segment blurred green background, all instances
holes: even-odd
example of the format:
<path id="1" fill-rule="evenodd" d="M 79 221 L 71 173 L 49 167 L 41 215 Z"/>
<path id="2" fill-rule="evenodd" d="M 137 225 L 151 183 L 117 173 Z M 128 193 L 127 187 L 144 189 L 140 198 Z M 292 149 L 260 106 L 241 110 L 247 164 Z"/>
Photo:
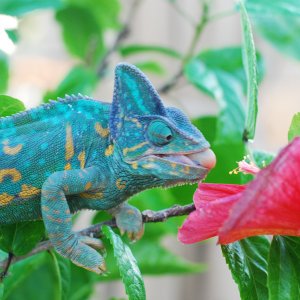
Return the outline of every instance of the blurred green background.
<path id="1" fill-rule="evenodd" d="M 112 99 L 114 66 L 121 61 L 133 63 L 146 73 L 157 88 L 166 104 L 178 107 L 187 113 L 210 142 L 218 158 L 218 165 L 207 178 L 206 182 L 243 183 L 246 179 L 242 175 L 228 175 L 248 151 L 261 150 L 275 152 L 287 143 L 287 133 L 293 114 L 300 109 L 299 63 L 300 5 L 296 1 L 246 0 L 245 5 L 253 27 L 257 56 L 257 79 L 259 84 L 257 132 L 253 143 L 245 145 L 243 138 L 246 110 L 247 82 L 243 64 L 242 39 L 242 29 L 239 11 L 234 1 L 226 0 L 203 1 L 193 0 L 182 1 L 170 0 L 134 0 L 130 1 L 110 0 L 0 0 L 0 93 L 21 99 L 27 109 L 57 97 L 80 92 L 108 102 Z M 147 299 L 182 299 L 227 300 L 239 299 L 238 292 L 227 270 L 219 248 L 215 247 L 214 241 L 191 246 L 182 246 L 176 240 L 176 234 L 184 216 L 163 223 L 147 224 L 144 238 L 139 243 L 129 244 L 145 279 Z M 119 282 L 119 272 L 112 255 L 111 246 L 107 243 L 107 262 L 109 273 L 107 277 L 100 277 L 72 265 L 55 254 L 43 253 L 16 264 L 11 269 L 11 274 L 4 282 L 4 299 L 69 299 L 73 300 L 126 298 L 123 286 Z M 173 188 L 168 190 L 156 189 L 147 191 L 134 197 L 130 202 L 143 210 L 147 209 L 160 210 L 174 205 L 191 203 L 196 185 Z M 108 217 L 101 213 L 91 213 L 83 212 L 75 219 L 75 228 L 82 228 Z M 6 105 L 0 115 L 11 114 Z"/>

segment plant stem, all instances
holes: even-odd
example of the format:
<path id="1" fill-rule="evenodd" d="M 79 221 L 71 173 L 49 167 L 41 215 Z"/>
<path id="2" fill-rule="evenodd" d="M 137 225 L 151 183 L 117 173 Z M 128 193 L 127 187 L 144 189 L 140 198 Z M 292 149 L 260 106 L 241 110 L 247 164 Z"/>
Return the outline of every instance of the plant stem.
<path id="1" fill-rule="evenodd" d="M 193 203 L 185 206 L 175 205 L 170 208 L 164 210 L 158 211 L 147 210 L 142 212 L 143 221 L 144 223 L 157 222 L 164 222 L 169 218 L 186 215 L 187 215 L 196 209 Z M 5 260 L 0 263 L 1 268 L 5 267 L 17 262 L 25 259 L 41 252 L 49 250 L 53 248 L 52 243 L 48 240 L 40 243 L 30 252 L 23 256 L 16 257 L 11 255 Z M 112 220 L 105 221 L 89 227 L 78 232 L 80 235 L 85 236 L 101 237 L 102 235 L 101 228 L 104 224 L 112 227 L 116 227 L 115 219 L 110 219 Z"/>
<path id="2" fill-rule="evenodd" d="M 101 61 L 96 71 L 98 78 L 101 78 L 105 76 L 106 70 L 108 66 L 111 55 L 116 51 L 123 40 L 129 35 L 132 22 L 140 4 L 141 4 L 142 0 L 133 0 L 131 7 L 130 7 L 128 15 L 126 20 L 122 29 L 118 34 L 115 40 L 111 46 L 106 52 Z"/>
<path id="3" fill-rule="evenodd" d="M 178 82 L 181 77 L 182 77 L 185 64 L 191 59 L 194 55 L 195 50 L 202 33 L 208 21 L 209 7 L 208 3 L 205 1 L 202 5 L 202 13 L 200 19 L 195 28 L 194 34 L 187 52 L 183 57 L 178 71 L 168 82 L 161 86 L 158 90 L 159 93 L 168 93 Z"/>

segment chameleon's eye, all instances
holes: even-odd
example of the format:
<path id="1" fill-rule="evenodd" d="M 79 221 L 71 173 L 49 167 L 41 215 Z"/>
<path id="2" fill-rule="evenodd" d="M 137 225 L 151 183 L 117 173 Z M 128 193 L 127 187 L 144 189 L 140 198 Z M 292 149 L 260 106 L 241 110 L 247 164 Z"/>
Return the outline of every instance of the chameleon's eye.
<path id="1" fill-rule="evenodd" d="M 151 122 L 148 127 L 148 137 L 150 141 L 154 144 L 158 146 L 162 146 L 168 144 L 173 138 L 173 134 L 172 130 L 167 124 L 162 121 L 158 120 Z"/>

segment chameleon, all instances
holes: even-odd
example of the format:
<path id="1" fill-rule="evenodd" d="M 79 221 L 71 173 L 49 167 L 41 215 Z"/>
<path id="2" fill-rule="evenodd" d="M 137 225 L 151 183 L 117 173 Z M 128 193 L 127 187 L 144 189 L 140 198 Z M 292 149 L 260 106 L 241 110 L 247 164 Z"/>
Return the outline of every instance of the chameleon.
<path id="1" fill-rule="evenodd" d="M 57 252 L 79 266 L 99 274 L 105 272 L 106 268 L 104 258 L 96 249 L 101 247 L 101 241 L 95 238 L 82 236 L 72 230 L 72 214 L 84 209 L 108 211 L 115 218 L 117 226 L 122 233 L 127 233 L 132 240 L 137 240 L 143 235 L 144 229 L 141 212 L 126 202 L 131 196 L 143 190 L 155 187 L 168 187 L 202 180 L 216 163 L 216 158 L 207 141 L 199 130 L 193 126 L 186 115 L 179 108 L 165 107 L 159 95 L 145 75 L 135 66 L 125 63 L 119 63 L 115 69 L 115 83 L 112 103 L 100 101 L 80 94 L 52 100 L 35 108 L 0 119 L 0 230 L 2 225 L 28 221 L 43 220 L 48 237 Z"/>

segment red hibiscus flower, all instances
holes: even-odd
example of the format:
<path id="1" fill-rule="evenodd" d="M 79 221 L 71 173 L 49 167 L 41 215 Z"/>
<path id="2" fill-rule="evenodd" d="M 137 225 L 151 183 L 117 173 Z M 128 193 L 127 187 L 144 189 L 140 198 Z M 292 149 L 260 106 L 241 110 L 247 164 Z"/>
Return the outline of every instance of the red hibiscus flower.
<path id="1" fill-rule="evenodd" d="M 194 195 L 194 201 L 196 210 L 190 214 L 179 231 L 178 236 L 179 240 L 184 243 L 195 243 L 214 236 L 219 236 L 219 244 L 227 244 L 243 238 L 256 235 L 267 234 L 276 235 L 274 234 L 300 236 L 300 138 L 294 138 L 296 139 L 283 149 L 272 163 L 267 167 L 259 171 L 252 165 L 253 172 L 258 172 L 256 177 L 252 182 L 247 185 L 213 184 L 200 183 Z M 243 165 L 240 165 L 240 169 L 243 169 Z"/>

